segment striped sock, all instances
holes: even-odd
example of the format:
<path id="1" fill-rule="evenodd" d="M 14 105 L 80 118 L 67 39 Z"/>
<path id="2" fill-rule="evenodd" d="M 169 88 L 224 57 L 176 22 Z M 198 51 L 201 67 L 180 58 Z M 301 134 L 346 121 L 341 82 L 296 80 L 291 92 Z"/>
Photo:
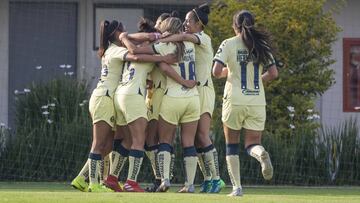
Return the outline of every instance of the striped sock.
<path id="1" fill-rule="evenodd" d="M 90 184 L 95 184 L 99 183 L 98 181 L 98 177 L 100 168 L 101 156 L 100 154 L 91 153 L 90 152 L 88 161 L 89 163 L 89 180 Z"/>
<path id="2" fill-rule="evenodd" d="M 86 179 L 89 177 L 89 162 L 88 159 L 79 173 L 78 176 L 82 176 L 85 180 Z"/>
<path id="3" fill-rule="evenodd" d="M 217 153 L 217 152 L 213 144 L 212 144 L 204 148 L 203 149 L 203 156 L 205 167 L 206 168 L 210 171 L 208 172 L 211 173 L 211 178 L 214 180 L 219 180 L 220 178 L 218 166 Z M 215 160 L 216 158 L 216 162 Z"/>
<path id="4" fill-rule="evenodd" d="M 156 156 L 158 151 L 159 145 L 156 145 L 149 147 L 146 145 L 145 146 L 145 150 L 146 150 L 145 152 L 150 161 L 153 172 L 155 178 L 157 178 L 157 174 L 156 161 Z"/>
<path id="5" fill-rule="evenodd" d="M 128 175 L 127 179 L 133 181 L 137 182 L 137 177 L 141 167 L 144 155 L 144 151 L 136 150 L 131 149 L 129 153 L 129 168 Z"/>
<path id="6" fill-rule="evenodd" d="M 158 161 L 159 169 L 161 175 L 161 179 L 163 180 L 167 179 L 170 180 L 170 168 L 171 156 L 172 146 L 169 144 L 165 143 L 161 143 L 159 146 L 159 150 L 157 156 Z"/>
<path id="7" fill-rule="evenodd" d="M 114 144 L 111 158 L 110 171 L 110 173 L 109 174 L 118 178 L 123 167 L 129 155 L 129 150 L 125 148 L 121 145 L 121 140 L 119 143 L 119 140 L 114 140 Z"/>
<path id="8" fill-rule="evenodd" d="M 210 181 L 211 179 L 211 174 L 209 168 L 210 167 L 206 167 L 203 155 L 203 149 L 201 148 L 196 148 L 197 155 L 198 159 L 198 164 L 203 175 L 204 179 L 204 181 Z"/>

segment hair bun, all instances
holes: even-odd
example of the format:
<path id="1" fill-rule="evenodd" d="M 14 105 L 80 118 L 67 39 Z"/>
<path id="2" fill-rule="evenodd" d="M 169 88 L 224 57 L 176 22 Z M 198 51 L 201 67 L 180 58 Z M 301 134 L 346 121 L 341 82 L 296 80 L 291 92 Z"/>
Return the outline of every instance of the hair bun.
<path id="1" fill-rule="evenodd" d="M 179 15 L 178 11 L 175 10 L 171 12 L 170 17 L 179 17 Z"/>
<path id="2" fill-rule="evenodd" d="M 200 11 L 208 15 L 209 13 L 210 15 L 210 8 L 208 4 L 206 3 L 203 4 L 198 7 L 199 11 Z"/>

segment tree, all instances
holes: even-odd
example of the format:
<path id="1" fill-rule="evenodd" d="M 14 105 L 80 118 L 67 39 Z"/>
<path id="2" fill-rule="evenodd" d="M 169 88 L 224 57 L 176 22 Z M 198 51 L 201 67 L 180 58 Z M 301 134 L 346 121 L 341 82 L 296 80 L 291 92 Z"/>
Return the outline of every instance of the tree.
<path id="1" fill-rule="evenodd" d="M 325 0 L 316 1 L 310 0 L 295 1 L 283 0 L 249 0 L 245 1 L 233 0 L 223 0 L 213 2 L 207 31 L 211 36 L 213 41 L 214 49 L 217 49 L 222 40 L 234 36 L 234 32 L 232 28 L 232 19 L 234 14 L 238 11 L 244 9 L 251 11 L 255 16 L 257 27 L 264 28 L 271 33 L 276 50 L 275 56 L 285 63 L 285 67 L 279 70 L 279 78 L 266 85 L 267 111 L 267 122 L 266 133 L 282 135 L 285 136 L 291 134 L 296 129 L 315 129 L 319 126 L 317 122 L 313 122 L 314 118 L 312 109 L 314 108 L 316 98 L 334 84 L 334 71 L 328 67 L 335 62 L 331 57 L 332 52 L 331 45 L 337 39 L 337 35 L 340 30 L 332 17 L 333 10 L 324 10 Z M 218 99 L 217 104 L 221 103 L 220 99 L 222 94 L 224 81 L 215 81 Z M 294 112 L 289 112 L 288 107 L 294 107 Z M 217 109 L 216 114 L 221 110 Z"/>

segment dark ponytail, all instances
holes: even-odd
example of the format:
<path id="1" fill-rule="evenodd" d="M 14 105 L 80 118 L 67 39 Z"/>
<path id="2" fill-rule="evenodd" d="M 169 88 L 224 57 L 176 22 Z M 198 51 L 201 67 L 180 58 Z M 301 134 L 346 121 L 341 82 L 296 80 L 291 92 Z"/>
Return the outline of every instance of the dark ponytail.
<path id="1" fill-rule="evenodd" d="M 113 42 L 116 41 L 116 37 L 118 36 L 115 36 L 116 31 L 123 32 L 124 29 L 122 23 L 115 20 L 114 20 L 110 23 L 109 21 L 105 20 L 100 22 L 100 43 L 98 53 L 98 55 L 100 58 L 104 56 L 105 52 L 108 48 L 109 46 L 109 42 Z"/>
<path id="2" fill-rule="evenodd" d="M 242 39 L 249 51 L 249 55 L 254 62 L 263 64 L 265 65 L 269 63 L 269 61 L 273 60 L 271 53 L 272 51 L 270 36 L 266 31 L 256 29 L 254 25 L 255 24 L 255 20 L 253 16 L 248 10 L 243 10 L 234 15 L 233 21 L 234 25 L 241 34 Z"/>
<path id="3" fill-rule="evenodd" d="M 195 13 L 194 14 L 195 18 L 194 17 L 195 22 L 199 22 L 200 20 L 200 24 L 204 27 L 203 28 L 208 24 L 208 16 L 210 13 L 210 7 L 206 3 L 194 8 L 191 12 Z"/>

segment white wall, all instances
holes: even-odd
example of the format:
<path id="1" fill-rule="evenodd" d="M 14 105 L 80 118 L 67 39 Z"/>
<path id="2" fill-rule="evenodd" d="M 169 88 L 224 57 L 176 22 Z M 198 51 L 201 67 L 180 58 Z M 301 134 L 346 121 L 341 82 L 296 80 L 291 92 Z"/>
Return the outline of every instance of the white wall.
<path id="1" fill-rule="evenodd" d="M 83 80 L 89 82 L 92 89 L 97 82 L 98 79 L 100 63 L 96 55 L 96 51 L 93 50 L 93 22 L 94 10 L 93 3 L 115 3 L 117 4 L 122 3 L 135 5 L 150 4 L 179 5 L 197 5 L 209 0 L 25 0 L 31 2 L 78 2 L 78 32 L 77 69 L 77 75 L 79 80 Z M 0 0 L 0 23 L 1 27 L 0 38 L 0 123 L 5 123 L 7 126 L 8 120 L 8 93 L 9 49 L 8 51 L 9 43 L 9 32 L 8 28 L 9 18 L 9 2 L 24 1 L 24 0 Z"/>
<path id="2" fill-rule="evenodd" d="M 8 46 L 8 40 L 9 38 L 8 33 L 9 9 L 9 5 L 8 1 L 0 1 L 0 23 L 1 27 L 0 36 L 0 123 L 5 123 L 7 126 L 8 120 L 8 73 L 9 69 L 8 64 L 8 53 L 9 55 Z"/>
<path id="3" fill-rule="evenodd" d="M 321 114 L 321 122 L 327 126 L 334 126 L 343 121 L 351 117 L 357 118 L 358 122 L 358 126 L 360 126 L 360 113 L 348 113 L 343 112 L 343 38 L 360 38 L 360 0 L 348 0 L 347 3 L 338 13 L 334 14 L 334 18 L 337 24 L 341 27 L 343 31 L 339 33 L 338 40 L 334 43 L 333 48 L 333 57 L 337 62 L 330 67 L 336 72 L 335 77 L 336 83 L 328 90 L 325 93 L 320 99 L 320 102 L 318 102 Z M 326 9 L 335 4 L 335 0 L 331 0 L 326 6 Z"/>

